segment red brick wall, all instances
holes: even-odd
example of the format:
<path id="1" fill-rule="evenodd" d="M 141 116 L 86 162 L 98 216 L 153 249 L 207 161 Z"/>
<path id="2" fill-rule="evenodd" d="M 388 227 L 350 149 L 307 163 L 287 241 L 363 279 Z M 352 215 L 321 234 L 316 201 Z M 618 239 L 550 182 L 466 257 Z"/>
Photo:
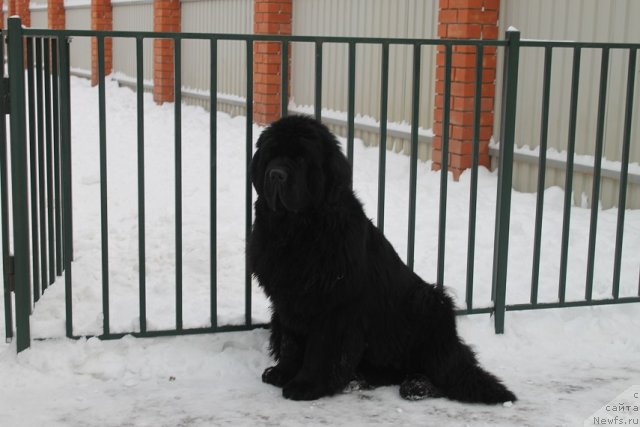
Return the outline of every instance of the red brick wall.
<path id="1" fill-rule="evenodd" d="M 174 69 L 175 65 L 174 60 L 174 47 L 173 40 L 169 39 L 154 39 L 154 65 L 153 69 L 154 83 L 153 94 L 155 103 L 173 102 L 175 98 L 174 87 Z M 181 12 L 179 0 L 154 0 L 154 31 L 161 32 L 179 32 L 181 29 Z"/>
<path id="2" fill-rule="evenodd" d="M 113 28 L 113 20 L 111 0 L 92 0 L 91 5 L 91 29 L 109 31 Z M 98 53 L 97 38 L 92 38 L 91 46 L 92 56 L 92 86 L 98 85 Z M 105 38 L 104 46 L 105 66 L 105 75 L 109 75 L 112 71 L 112 38 Z"/>
<path id="3" fill-rule="evenodd" d="M 3 27 L 4 21 L 4 17 L 3 6 L 4 8 L 3 0 L 0 0 L 0 29 L 4 28 Z"/>
<path id="4" fill-rule="evenodd" d="M 48 0 L 48 27 L 51 29 L 65 29 L 65 17 L 64 0 Z"/>
<path id="5" fill-rule="evenodd" d="M 471 167 L 472 159 L 473 123 L 474 109 L 476 48 L 472 46 L 456 46 L 452 52 L 452 69 L 451 82 L 449 142 L 449 168 L 453 173 L 455 180 L 466 169 Z M 496 39 L 498 34 L 499 0 L 440 0 L 438 32 L 439 37 L 451 39 Z M 483 75 L 480 124 L 479 164 L 489 168 L 490 164 L 488 145 L 493 129 L 496 65 L 496 48 L 485 48 L 483 54 Z M 445 68 L 445 58 L 444 47 L 440 47 L 437 56 L 436 94 L 434 115 L 433 168 L 439 171 L 442 161 L 442 132 Z"/>
<path id="6" fill-rule="evenodd" d="M 30 13 L 29 4 L 30 0 L 15 0 L 15 10 L 14 14 L 19 15 L 22 21 L 22 25 L 26 27 L 31 27 L 31 17 Z M 9 15 L 12 16 L 12 14 Z"/>
<path id="7" fill-rule="evenodd" d="M 281 96 L 282 92 L 281 75 L 282 47 L 280 42 L 254 42 L 254 83 L 253 87 L 254 95 L 254 123 L 267 124 L 279 119 L 281 110 Z M 254 0 L 254 34 L 263 34 L 290 35 L 292 26 L 292 0 Z"/>

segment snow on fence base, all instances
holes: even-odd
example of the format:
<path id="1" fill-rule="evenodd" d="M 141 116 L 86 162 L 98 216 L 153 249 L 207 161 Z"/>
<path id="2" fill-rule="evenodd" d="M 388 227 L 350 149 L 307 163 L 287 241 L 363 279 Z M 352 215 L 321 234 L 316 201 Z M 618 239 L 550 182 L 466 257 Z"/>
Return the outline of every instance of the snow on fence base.
<path id="1" fill-rule="evenodd" d="M 405 247 L 404 260 L 428 281 L 445 283 L 460 302 L 460 314 L 493 313 L 496 333 L 504 331 L 505 311 L 543 308 L 639 302 L 637 255 L 640 251 L 637 230 L 624 227 L 625 217 L 637 221 L 637 212 L 625 209 L 637 44 L 587 44 L 592 49 L 621 49 L 630 53 L 620 198 L 618 212 L 600 211 L 596 203 L 589 211 L 573 208 L 569 191 L 560 197 L 552 191 L 539 191 L 535 200 L 511 191 L 519 50 L 526 47 L 569 48 L 577 55 L 586 44 L 520 41 L 518 33 L 509 33 L 506 40 L 434 40 L 86 31 L 24 29 L 17 18 L 9 19 L 11 167 L 2 146 L 3 185 L 12 184 L 11 200 L 3 204 L 3 257 L 7 266 L 13 242 L 14 274 L 4 274 L 6 337 L 13 337 L 13 294 L 18 352 L 29 346 L 32 326 L 38 337 L 56 336 L 56 317 L 38 316 L 40 306 L 43 312 L 64 310 L 64 336 L 95 336 L 106 339 L 132 334 L 140 337 L 244 330 L 264 326 L 269 317 L 266 303 L 245 269 L 243 241 L 251 230 L 253 193 L 247 171 L 259 129 L 253 123 L 251 64 L 247 71 L 247 117 L 233 118 L 180 104 L 156 106 L 145 93 L 141 62 L 144 39 L 173 39 L 176 49 L 175 94 L 180 94 L 180 42 L 188 38 L 209 41 L 211 57 L 211 93 L 216 93 L 217 40 L 238 40 L 246 45 L 247 63 L 252 64 L 252 42 L 313 43 L 321 52 L 323 42 L 349 45 L 348 100 L 354 100 L 356 44 L 379 44 L 384 51 L 391 44 L 414 46 L 411 149 L 409 158 L 386 153 L 386 119 L 381 126 L 378 150 L 356 147 L 354 133 L 355 110 L 349 108 L 345 151 L 354 168 L 356 190 L 396 248 Z M 446 161 L 437 174 L 418 164 L 420 55 L 423 47 L 445 46 L 445 72 L 442 153 L 447 159 L 453 47 L 460 46 L 503 48 L 505 57 L 500 165 L 497 178 L 478 167 L 479 122 L 475 127 L 471 174 L 450 187 Z M 104 61 L 98 60 L 98 92 L 70 77 L 68 41 L 70 37 L 96 37 L 99 48 L 107 37 L 135 38 L 138 68 L 134 95 L 106 81 Z M 575 62 L 571 109 L 575 110 L 580 73 Z M 586 271 L 585 288 L 576 289 L 576 271 Z M 284 93 L 288 93 L 287 67 L 279 74 Z M 539 181 L 544 182 L 545 151 L 541 149 Z M 383 83 L 380 110 L 385 112 L 388 86 Z M 322 83 L 320 67 L 312 83 L 319 94 Z M 542 231 L 543 215 L 562 223 L 544 222 L 554 236 Z M 524 236 L 533 244 L 533 257 L 527 244 L 512 245 Z M 551 237 L 559 253 L 544 250 Z M 576 227 L 589 230 L 588 236 L 576 236 Z M 388 61 L 381 61 L 381 75 L 387 75 Z M 604 258 L 613 264 L 612 270 L 600 267 Z M 23 48 L 28 58 L 25 84 Z M 604 126 L 605 114 L 598 116 L 598 127 Z M 566 188 L 571 188 L 571 173 L 568 169 Z M 479 108 L 480 91 L 476 89 L 475 105 Z M 595 162 L 595 176 L 600 173 L 601 163 Z M 314 114 L 319 115 L 322 106 L 319 99 Z M 53 286 L 64 277 L 64 288 Z M 522 231 L 533 223 L 531 235 Z M 36 316 L 29 317 L 37 300 Z M 289 63 L 285 48 L 282 63 Z M 570 132 L 569 148 L 576 136 Z M 593 191 L 597 201 L 598 179 Z M 574 166 L 570 155 L 566 167 Z M 483 74 L 476 64 L 476 76 Z M 8 286 L 15 279 L 15 291 Z M 575 130 L 575 114 L 570 127 Z"/>

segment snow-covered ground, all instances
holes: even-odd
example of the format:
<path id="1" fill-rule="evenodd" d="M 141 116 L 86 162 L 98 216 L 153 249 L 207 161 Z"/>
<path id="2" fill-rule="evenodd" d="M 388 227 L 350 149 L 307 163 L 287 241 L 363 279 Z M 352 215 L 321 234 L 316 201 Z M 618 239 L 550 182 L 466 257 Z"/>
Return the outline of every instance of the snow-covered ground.
<path id="1" fill-rule="evenodd" d="M 271 363 L 266 351 L 268 331 L 150 339 L 127 338 L 117 341 L 53 339 L 33 342 L 31 349 L 16 356 L 14 344 L 0 344 L 0 426 L 170 426 L 257 425 L 533 425 L 581 425 L 586 418 L 629 387 L 640 384 L 640 304 L 617 306 L 507 313 L 506 334 L 495 336 L 489 315 L 459 317 L 461 335 L 477 349 L 482 363 L 502 377 L 521 399 L 512 406 L 491 407 L 461 404 L 440 399 L 417 402 L 402 401 L 394 387 L 349 392 L 310 403 L 291 402 L 281 398 L 279 390 L 260 382 L 261 371 Z M 138 245 L 135 93 L 109 82 L 107 89 L 110 304 L 111 332 L 138 330 Z M 73 267 L 75 334 L 100 334 L 102 322 L 97 90 L 81 79 L 72 79 L 75 261 Z M 147 323 L 150 330 L 175 327 L 175 265 L 173 105 L 157 106 L 145 95 Z M 183 106 L 183 199 L 184 327 L 209 325 L 210 211 L 208 113 L 199 108 Z M 218 114 L 217 229 L 218 324 L 243 322 L 244 316 L 244 250 L 245 118 Z M 527 302 L 529 294 L 535 195 L 513 192 L 513 200 L 507 297 L 509 303 Z M 464 303 L 469 175 L 464 173 L 459 183 L 449 185 L 445 284 L 461 307 Z M 430 163 L 419 163 L 415 268 L 426 280 L 435 281 L 439 174 L 430 171 Z M 495 201 L 496 174 L 480 170 L 474 306 L 489 306 Z M 408 157 L 388 152 L 385 232 L 403 257 L 407 251 Z M 546 190 L 539 300 L 555 302 L 557 291 L 563 190 L 553 188 Z M 575 207 L 572 212 L 567 300 L 583 298 L 590 211 Z M 594 296 L 600 299 L 610 295 L 616 210 L 600 211 L 595 272 Z M 64 285 L 60 278 L 37 305 L 31 322 L 33 337 L 64 337 Z M 627 211 L 620 295 L 629 297 L 638 293 L 638 254 L 640 250 L 640 211 Z M 370 216 L 375 217 L 377 189 L 377 150 L 356 143 L 354 185 Z M 258 323 L 268 319 L 268 306 L 260 290 L 254 286 L 252 318 Z M 261 128 L 253 127 L 256 139 Z"/>

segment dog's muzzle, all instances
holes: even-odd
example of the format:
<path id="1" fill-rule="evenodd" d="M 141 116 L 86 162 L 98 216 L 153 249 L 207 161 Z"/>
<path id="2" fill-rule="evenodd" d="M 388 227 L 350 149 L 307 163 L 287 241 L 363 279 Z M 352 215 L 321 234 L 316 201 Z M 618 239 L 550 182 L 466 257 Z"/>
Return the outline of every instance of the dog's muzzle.
<path id="1" fill-rule="evenodd" d="M 283 167 L 274 167 L 267 170 L 265 174 L 265 194 L 267 202 L 271 210 L 275 212 L 279 208 L 283 208 L 284 204 L 282 199 L 284 187 L 287 183 L 289 176 L 288 172 Z"/>

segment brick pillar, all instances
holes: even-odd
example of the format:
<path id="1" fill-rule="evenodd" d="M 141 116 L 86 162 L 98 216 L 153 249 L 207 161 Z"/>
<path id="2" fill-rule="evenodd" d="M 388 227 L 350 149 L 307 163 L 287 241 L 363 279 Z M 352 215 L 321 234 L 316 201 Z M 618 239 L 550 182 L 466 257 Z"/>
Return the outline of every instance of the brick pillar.
<path id="1" fill-rule="evenodd" d="M 20 17 L 22 21 L 22 25 L 26 27 L 31 27 L 31 18 L 29 6 L 30 0 L 15 0 L 15 9 L 14 13 Z"/>
<path id="2" fill-rule="evenodd" d="M 449 140 L 449 168 L 456 180 L 464 170 L 471 167 L 472 160 L 473 124 L 474 109 L 476 48 L 472 46 L 455 46 L 452 52 L 452 63 Z M 499 0 L 439 0 L 439 13 L 438 36 L 442 38 L 455 39 L 496 39 L 498 34 Z M 480 126 L 479 164 L 486 167 L 490 166 L 488 143 L 493 133 L 493 127 L 496 67 L 496 47 L 486 47 L 483 53 L 483 70 Z M 444 91 L 444 66 L 445 56 L 443 47 L 439 47 L 437 57 L 436 95 L 435 99 L 433 153 L 433 170 L 440 170 L 442 157 L 442 130 Z"/>
<path id="3" fill-rule="evenodd" d="M 64 0 L 48 0 L 48 29 L 65 29 L 65 15 Z"/>
<path id="4" fill-rule="evenodd" d="M 280 118 L 282 85 L 281 80 L 281 63 L 282 59 L 281 44 L 277 42 L 255 42 L 254 47 L 254 80 L 253 84 L 254 96 L 254 122 L 261 124 L 268 124 Z M 254 0 L 254 33 L 272 35 L 290 35 L 292 28 L 292 0 Z M 289 49 L 289 60 L 291 57 L 291 49 Z"/>
<path id="5" fill-rule="evenodd" d="M 111 0 L 91 0 L 91 30 L 110 31 L 113 29 L 113 20 Z M 92 86 L 98 85 L 98 47 L 96 38 L 92 38 L 91 45 L 92 64 L 91 79 Z M 112 70 L 112 38 L 105 38 L 104 43 L 105 76 L 111 74 Z"/>
<path id="6" fill-rule="evenodd" d="M 169 39 L 154 39 L 154 65 L 153 72 L 154 80 L 153 93 L 154 101 L 159 104 L 174 101 L 174 66 L 174 49 L 173 40 Z M 181 12 L 179 0 L 154 0 L 154 31 L 159 32 L 181 32 Z"/>
<path id="7" fill-rule="evenodd" d="M 0 0 L 0 29 L 3 29 L 4 19 L 4 11 L 3 6 L 4 8 L 3 0 Z"/>
<path id="8" fill-rule="evenodd" d="M 8 0 L 8 17 L 10 17 L 16 15 L 17 6 L 16 1 L 18 0 Z"/>

